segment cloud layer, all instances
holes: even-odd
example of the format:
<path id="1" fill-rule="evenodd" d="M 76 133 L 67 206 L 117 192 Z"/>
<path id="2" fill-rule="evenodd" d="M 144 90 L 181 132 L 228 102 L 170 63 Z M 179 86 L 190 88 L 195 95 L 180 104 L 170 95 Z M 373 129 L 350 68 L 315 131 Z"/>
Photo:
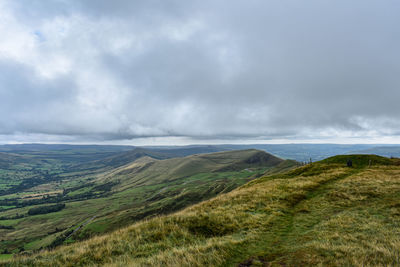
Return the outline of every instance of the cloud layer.
<path id="1" fill-rule="evenodd" d="M 195 139 L 243 140 L 248 139 L 270 140 L 277 139 L 387 138 L 400 136 L 400 54 L 399 1 L 344 1 L 326 1 L 314 0 L 303 2 L 291 0 L 251 1 L 179 1 L 151 0 L 147 1 L 65 0 L 0 0 L 0 135 L 5 139 L 36 135 L 60 141 L 80 141 L 124 140 L 153 137 L 181 137 Z"/>

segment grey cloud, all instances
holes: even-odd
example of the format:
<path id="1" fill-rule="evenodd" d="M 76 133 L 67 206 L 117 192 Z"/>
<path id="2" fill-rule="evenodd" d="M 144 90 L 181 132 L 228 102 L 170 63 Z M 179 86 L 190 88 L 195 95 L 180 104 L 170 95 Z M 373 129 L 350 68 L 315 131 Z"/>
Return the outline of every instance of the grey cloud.
<path id="1" fill-rule="evenodd" d="M 15 20 L 10 20 L 13 27 L 27 33 L 40 32 L 43 36 L 42 43 L 35 43 L 31 51 L 37 58 L 24 54 L 20 57 L 1 57 L 0 93 L 1 99 L 0 132 L 5 135 L 20 132 L 37 134 L 70 135 L 96 140 L 111 140 L 158 136 L 180 136 L 201 139 L 229 139 L 262 138 L 266 139 L 303 138 L 325 138 L 330 135 L 351 136 L 397 136 L 399 123 L 400 71 L 400 31 L 397 11 L 400 4 L 395 1 L 213 1 L 85 1 L 4 1 L 6 10 Z M 51 73 L 50 77 L 41 77 L 39 69 L 49 69 L 47 65 L 35 64 L 41 56 L 63 71 Z M 5 46 L 3 55 L 9 53 L 11 48 Z"/>

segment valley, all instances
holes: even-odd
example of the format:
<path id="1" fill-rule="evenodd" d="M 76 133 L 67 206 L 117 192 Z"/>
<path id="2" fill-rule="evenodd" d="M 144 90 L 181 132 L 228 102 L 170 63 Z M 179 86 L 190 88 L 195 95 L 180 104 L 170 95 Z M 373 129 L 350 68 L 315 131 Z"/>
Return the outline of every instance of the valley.
<path id="1" fill-rule="evenodd" d="M 262 175 L 284 171 L 299 166 L 295 161 L 281 159 L 259 150 L 230 151 L 201 154 L 197 153 L 213 152 L 214 148 L 201 147 L 195 148 L 150 150 L 141 148 L 128 149 L 120 147 L 63 147 L 56 151 L 53 147 L 40 151 L 35 148 L 2 152 L 0 159 L 4 163 L 1 170 L 0 211 L 0 251 L 4 256 L 54 247 L 64 244 L 68 244 L 123 227 L 152 216 L 172 213 L 188 206 L 230 191 Z"/>

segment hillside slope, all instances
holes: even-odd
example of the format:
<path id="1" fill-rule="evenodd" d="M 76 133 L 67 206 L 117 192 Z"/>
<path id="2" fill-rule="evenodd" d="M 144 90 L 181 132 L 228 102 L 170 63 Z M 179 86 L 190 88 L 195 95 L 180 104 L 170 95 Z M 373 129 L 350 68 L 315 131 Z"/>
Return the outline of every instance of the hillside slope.
<path id="1" fill-rule="evenodd" d="M 62 247 L 53 251 L 17 258 L 2 264 L 6 266 L 82 266 L 86 265 L 129 266 L 238 266 L 264 265 L 301 266 L 319 265 L 328 266 L 378 266 L 399 265 L 400 231 L 400 169 L 398 161 L 373 156 L 369 167 L 370 156 L 355 156 L 353 168 L 346 167 L 344 161 L 354 156 L 335 157 L 325 161 L 301 167 L 287 173 L 267 176 L 254 180 L 231 192 L 201 203 L 169 216 L 160 217 L 141 222 L 110 234 L 94 238 L 78 244 Z"/>
<path id="2" fill-rule="evenodd" d="M 259 150 L 247 150 L 243 151 L 232 151 L 198 155 L 164 160 L 157 160 L 148 156 L 140 157 L 135 161 L 123 166 L 99 173 L 86 175 L 79 173 L 73 179 L 68 176 L 60 178 L 55 182 L 39 185 L 24 192 L 0 197 L 0 203 L 8 205 L 7 210 L 0 210 L 0 254 L 14 254 L 23 251 L 30 251 L 85 239 L 96 234 L 108 232 L 131 224 L 144 218 L 151 216 L 170 213 L 215 196 L 222 193 L 227 193 L 241 185 L 266 173 L 280 172 L 297 166 L 296 162 L 282 160 Z M 60 211 L 32 214 L 32 210 L 40 210 L 49 211 L 62 207 Z M 65 206 L 54 206 L 60 203 Z"/>

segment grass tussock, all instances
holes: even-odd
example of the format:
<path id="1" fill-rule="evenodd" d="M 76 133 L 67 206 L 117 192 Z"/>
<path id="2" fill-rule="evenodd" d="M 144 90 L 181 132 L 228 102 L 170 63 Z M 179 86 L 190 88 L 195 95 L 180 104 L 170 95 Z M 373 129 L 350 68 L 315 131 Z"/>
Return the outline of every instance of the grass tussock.
<path id="1" fill-rule="evenodd" d="M 400 167 L 386 164 L 359 168 L 348 168 L 336 162 L 331 163 L 317 163 L 299 168 L 286 174 L 266 176 L 253 181 L 231 192 L 193 206 L 175 214 L 147 220 L 104 236 L 96 237 L 90 240 L 29 256 L 20 256 L 1 264 L 7 266 L 182 266 L 249 266 L 253 265 L 276 266 L 391 266 L 400 265 Z"/>

